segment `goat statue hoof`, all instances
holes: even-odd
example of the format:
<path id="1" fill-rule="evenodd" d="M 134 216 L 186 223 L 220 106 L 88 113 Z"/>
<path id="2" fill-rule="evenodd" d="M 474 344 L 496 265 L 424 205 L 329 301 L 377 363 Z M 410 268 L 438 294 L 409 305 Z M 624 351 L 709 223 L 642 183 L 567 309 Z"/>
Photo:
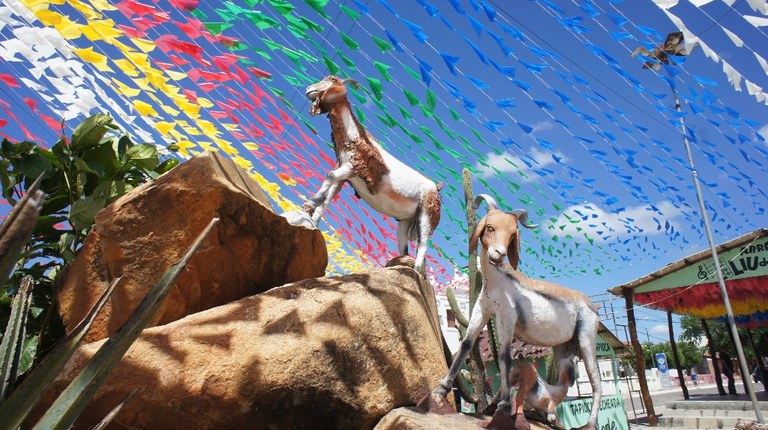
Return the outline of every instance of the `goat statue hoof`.
<path id="1" fill-rule="evenodd" d="M 491 420 L 483 426 L 485 429 L 494 430 L 517 430 L 517 424 L 516 415 L 510 415 L 508 411 L 498 407 Z"/>
<path id="2" fill-rule="evenodd" d="M 456 413 L 456 408 L 448 401 L 446 394 L 437 389 L 430 392 L 419 400 L 417 404 L 417 407 L 425 411 L 440 414 L 449 414 Z"/>
<path id="3" fill-rule="evenodd" d="M 297 226 L 302 226 L 306 228 L 313 229 L 317 229 L 317 225 L 313 222 L 311 216 L 307 213 L 302 210 L 295 210 L 286 212 L 281 215 L 287 220 L 290 225 Z"/>
<path id="4" fill-rule="evenodd" d="M 316 208 L 316 206 L 312 203 L 308 201 L 308 202 L 303 203 L 302 210 L 311 216 L 314 212 Z"/>

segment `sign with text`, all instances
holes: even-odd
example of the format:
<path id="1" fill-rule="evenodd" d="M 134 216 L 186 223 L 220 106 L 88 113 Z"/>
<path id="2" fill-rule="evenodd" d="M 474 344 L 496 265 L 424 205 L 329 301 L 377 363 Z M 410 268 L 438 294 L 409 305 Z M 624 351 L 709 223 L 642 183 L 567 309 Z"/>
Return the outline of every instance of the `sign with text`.
<path id="1" fill-rule="evenodd" d="M 608 341 L 607 341 L 599 334 L 596 339 L 596 356 L 612 356 L 614 353 L 613 349 Z"/>
<path id="2" fill-rule="evenodd" d="M 600 409 L 598 414 L 597 425 L 597 430 L 629 430 L 628 422 L 625 408 L 622 396 L 604 396 L 601 400 Z M 583 398 L 574 400 L 567 400 L 560 404 L 557 409 L 557 415 L 565 428 L 578 428 L 585 424 L 591 412 L 592 398 Z"/>
<path id="3" fill-rule="evenodd" d="M 660 376 L 660 381 L 663 388 L 671 388 L 672 386 L 669 374 L 669 367 L 665 353 L 657 353 L 655 358 L 657 366 Z"/>
<path id="4" fill-rule="evenodd" d="M 754 243 L 723 252 L 718 255 L 723 275 L 726 280 L 768 275 L 768 238 L 762 238 Z M 709 258 L 696 263 L 688 265 L 680 269 L 648 282 L 634 289 L 634 293 L 640 293 L 694 285 L 704 283 L 717 282 L 713 260 Z"/>

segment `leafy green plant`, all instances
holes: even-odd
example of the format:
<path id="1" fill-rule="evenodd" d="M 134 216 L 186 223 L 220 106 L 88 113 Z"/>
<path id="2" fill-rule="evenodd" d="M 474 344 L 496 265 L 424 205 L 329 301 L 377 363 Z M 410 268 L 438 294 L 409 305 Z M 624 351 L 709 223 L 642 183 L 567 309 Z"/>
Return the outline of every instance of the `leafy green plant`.
<path id="1" fill-rule="evenodd" d="M 37 178 L 41 179 L 39 187 L 47 196 L 32 233 L 32 239 L 23 249 L 15 273 L 0 291 L 0 324 L 4 324 L 10 316 L 10 303 L 24 276 L 30 276 L 34 283 L 27 327 L 27 340 L 37 339 L 38 350 L 45 351 L 63 336 L 63 329 L 53 305 L 53 284 L 59 271 L 72 260 L 93 224 L 96 213 L 132 189 L 166 172 L 178 164 L 178 159 L 170 158 L 161 162 L 157 149 L 151 144 L 133 142 L 130 136 L 120 131 L 108 114 L 97 114 L 88 118 L 75 128 L 69 140 L 63 136 L 49 149 L 40 144 L 29 141 L 14 143 L 4 139 L 0 145 L 0 186 L 3 198 L 14 207 Z M 36 355 L 34 350 L 28 350 L 28 354 Z"/>

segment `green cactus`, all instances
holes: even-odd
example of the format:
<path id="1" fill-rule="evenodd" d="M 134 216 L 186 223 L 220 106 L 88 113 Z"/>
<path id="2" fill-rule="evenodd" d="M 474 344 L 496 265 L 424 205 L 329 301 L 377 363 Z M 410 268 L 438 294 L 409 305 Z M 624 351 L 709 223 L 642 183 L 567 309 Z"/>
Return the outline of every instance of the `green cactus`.
<path id="1" fill-rule="evenodd" d="M 446 287 L 446 295 L 451 309 L 454 314 L 455 319 L 457 324 L 466 330 L 468 326 L 468 319 L 464 316 L 462 311 L 456 299 L 455 293 L 452 287 Z M 462 337 L 465 335 L 462 333 Z"/>
<path id="2" fill-rule="evenodd" d="M 490 391 L 485 373 L 485 369 L 480 352 L 479 343 L 476 343 L 470 355 L 468 362 L 468 369 L 470 373 L 473 390 L 475 394 L 476 411 L 480 412 L 484 411 L 488 406 L 488 402 L 486 393 Z M 471 238 L 474 233 L 477 226 L 476 213 L 473 204 L 474 197 L 472 189 L 472 178 L 469 170 L 465 167 L 462 172 L 462 177 L 465 199 L 465 205 L 468 224 L 468 238 Z M 470 317 L 480 293 L 482 282 L 480 275 L 477 271 L 477 256 L 476 249 L 469 249 L 469 260 L 468 264 L 469 284 L 469 301 Z M 465 332 L 462 337 L 467 333 Z"/>

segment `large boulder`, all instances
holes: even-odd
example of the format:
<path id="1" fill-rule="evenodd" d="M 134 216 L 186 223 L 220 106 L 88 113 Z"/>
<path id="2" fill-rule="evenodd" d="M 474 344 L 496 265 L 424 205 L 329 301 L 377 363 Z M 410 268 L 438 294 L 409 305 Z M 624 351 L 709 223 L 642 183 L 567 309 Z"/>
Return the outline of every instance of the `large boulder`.
<path id="1" fill-rule="evenodd" d="M 458 413 L 446 414 L 439 414 L 430 412 L 426 412 L 416 407 L 402 407 L 393 410 L 383 417 L 373 430 L 432 430 L 436 429 L 447 430 L 477 430 L 486 429 L 492 417 L 475 415 L 467 415 Z M 531 430 L 552 430 L 549 426 L 539 422 L 529 420 Z"/>
<path id="2" fill-rule="evenodd" d="M 115 428 L 170 429 L 370 429 L 391 409 L 405 405 L 414 405 L 448 372 L 440 336 L 434 293 L 428 283 L 411 268 L 398 266 L 331 278 L 309 279 L 273 289 L 267 292 L 195 314 L 169 324 L 145 330 L 115 369 L 78 421 L 76 428 L 89 428 L 136 387 L 139 392 L 117 417 Z M 99 341 L 81 347 L 54 384 L 46 402 L 64 387 L 104 341 Z"/>
<path id="3" fill-rule="evenodd" d="M 101 293 L 115 277 L 123 277 L 118 290 L 89 331 L 87 340 L 102 339 L 115 332 L 134 310 L 150 288 L 172 264 L 176 262 L 212 218 L 219 216 L 221 223 L 192 259 L 154 321 L 154 324 L 165 324 L 190 314 L 239 299 L 290 282 L 324 275 L 328 257 L 321 231 L 288 225 L 284 218 L 274 213 L 266 195 L 249 175 L 230 160 L 215 153 L 206 152 L 180 165 L 165 175 L 130 192 L 99 212 L 94 226 L 72 264 L 68 267 L 57 290 L 60 312 L 68 332 L 82 319 Z"/>

